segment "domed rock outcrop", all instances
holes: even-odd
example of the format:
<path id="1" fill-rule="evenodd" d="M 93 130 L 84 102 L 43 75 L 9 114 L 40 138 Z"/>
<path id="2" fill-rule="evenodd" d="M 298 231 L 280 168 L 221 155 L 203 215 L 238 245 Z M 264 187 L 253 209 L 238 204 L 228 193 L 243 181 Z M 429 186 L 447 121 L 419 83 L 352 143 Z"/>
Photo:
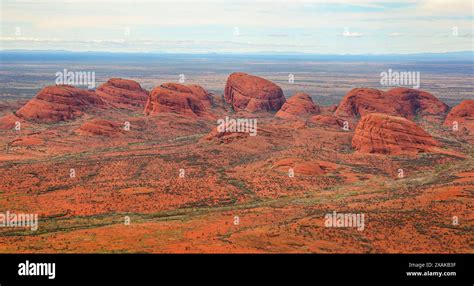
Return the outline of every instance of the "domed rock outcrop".
<path id="1" fill-rule="evenodd" d="M 453 108 L 448 114 L 443 125 L 453 127 L 451 126 L 457 125 L 458 130 L 466 130 L 474 134 L 474 100 L 464 100 L 458 105 Z"/>
<path id="2" fill-rule="evenodd" d="M 139 83 L 132 80 L 117 78 L 111 78 L 105 83 L 101 85 L 97 88 L 96 92 L 103 100 L 118 106 L 122 108 L 139 107 L 143 107 L 145 104 L 148 96 L 148 92 L 146 90 L 142 89 Z"/>
<path id="3" fill-rule="evenodd" d="M 432 94 L 422 90 L 399 87 L 400 88 L 394 88 L 387 91 L 388 95 L 396 98 L 399 103 L 400 107 L 399 115 L 410 119 L 418 115 L 422 116 L 429 115 L 444 115 L 448 111 L 449 107 L 433 95 Z"/>
<path id="4" fill-rule="evenodd" d="M 442 115 L 448 110 L 448 106 L 431 94 L 427 92 L 415 89 L 403 88 L 395 88 L 385 92 L 377 89 L 367 88 L 355 88 L 350 91 L 342 100 L 335 112 L 335 115 L 345 118 L 357 118 L 372 113 L 382 113 L 396 116 L 400 116 L 411 119 L 418 115 Z"/>
<path id="5" fill-rule="evenodd" d="M 416 154 L 422 152 L 434 152 L 439 145 L 439 143 L 431 137 L 428 133 L 411 121 L 405 118 L 386 115 L 386 114 L 373 113 L 364 116 L 360 121 L 357 126 L 352 140 L 352 144 L 355 149 L 362 153 L 373 153 L 394 155 L 405 154 Z"/>
<path id="6" fill-rule="evenodd" d="M 173 113 L 191 117 L 204 117 L 211 118 L 212 116 L 207 112 L 205 100 L 201 91 L 202 88 L 195 86 L 189 87 L 181 84 L 173 83 L 165 83 L 165 84 L 155 87 L 148 98 L 144 111 L 145 115 L 155 115 L 161 113 Z"/>
<path id="7" fill-rule="evenodd" d="M 15 113 L 19 117 L 26 120 L 42 123 L 51 123 L 69 120 L 80 116 L 86 111 L 95 107 L 102 107 L 104 103 L 95 93 L 87 90 L 83 90 L 69 85 L 59 85 L 55 86 L 48 86 L 42 89 L 34 98 L 29 101 Z"/>
<path id="8" fill-rule="evenodd" d="M 335 111 L 335 116 L 346 118 L 352 118 L 361 117 L 367 114 L 377 112 L 393 115 L 398 114 L 393 98 L 389 98 L 386 93 L 378 89 L 366 88 L 354 88 L 346 94 Z"/>
<path id="9" fill-rule="evenodd" d="M 244 73 L 232 73 L 228 78 L 226 84 L 224 96 L 227 103 L 230 104 L 233 109 L 237 111 L 244 110 L 249 112 L 266 111 L 278 111 L 286 101 L 283 92 L 280 87 L 272 82 L 260 77 L 251 75 Z"/>
<path id="10" fill-rule="evenodd" d="M 206 108 L 210 108 L 212 105 L 212 95 L 202 87 L 198 85 L 193 84 L 189 85 L 184 85 L 176 83 L 166 83 L 161 86 L 175 91 L 187 93 L 191 93 L 198 98 L 205 107 Z"/>
<path id="11" fill-rule="evenodd" d="M 320 108 L 316 105 L 314 103 L 312 99 L 309 94 L 305 93 L 296 93 L 284 103 L 280 110 L 276 114 L 276 116 L 282 118 L 295 120 L 304 119 L 312 115 L 320 114 Z"/>

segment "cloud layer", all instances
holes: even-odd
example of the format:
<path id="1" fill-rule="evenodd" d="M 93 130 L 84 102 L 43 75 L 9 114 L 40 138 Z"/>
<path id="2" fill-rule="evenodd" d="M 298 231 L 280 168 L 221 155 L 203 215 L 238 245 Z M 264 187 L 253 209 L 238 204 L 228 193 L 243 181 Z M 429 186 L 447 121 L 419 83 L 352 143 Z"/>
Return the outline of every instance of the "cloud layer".
<path id="1" fill-rule="evenodd" d="M 234 1 L 230 4 L 223 1 L 99 1 L 12 1 L 2 2 L 0 49 L 52 49 L 118 51 L 209 52 L 258 52 L 262 51 L 353 54 L 364 53 L 406 53 L 472 50 L 473 20 L 471 0 L 379 1 L 265 1 Z"/>

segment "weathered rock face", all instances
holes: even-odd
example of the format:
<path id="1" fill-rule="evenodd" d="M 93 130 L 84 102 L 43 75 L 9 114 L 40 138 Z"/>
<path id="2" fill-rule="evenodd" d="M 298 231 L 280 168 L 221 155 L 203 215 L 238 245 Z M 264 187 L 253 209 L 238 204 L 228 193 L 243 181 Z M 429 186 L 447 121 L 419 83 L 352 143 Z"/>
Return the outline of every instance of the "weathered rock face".
<path id="1" fill-rule="evenodd" d="M 148 92 L 141 88 L 140 84 L 132 80 L 123 79 L 119 78 L 112 78 L 105 83 L 101 85 L 97 88 L 96 92 L 103 100 L 118 106 L 122 108 L 139 107 L 143 107 L 145 104 L 148 96 Z"/>
<path id="2" fill-rule="evenodd" d="M 372 113 L 382 113 L 396 116 L 400 116 L 411 119 L 418 115 L 442 115 L 448 110 L 448 106 L 429 93 L 417 89 L 401 88 L 395 88 L 385 92 L 380 90 L 368 88 L 355 88 L 350 91 L 342 100 L 335 112 L 335 115 L 345 118 L 357 118 Z"/>
<path id="3" fill-rule="evenodd" d="M 387 96 L 383 91 L 369 88 L 355 88 L 348 92 L 344 98 L 343 98 L 335 112 L 335 115 L 346 118 L 352 118 L 361 117 L 367 114 L 377 112 L 393 115 L 397 114 L 396 106 L 393 103 L 394 99 Z"/>
<path id="4" fill-rule="evenodd" d="M 364 116 L 360 121 L 357 126 L 352 140 L 352 144 L 354 148 L 363 153 L 373 153 L 394 155 L 403 154 L 415 154 L 421 152 L 431 152 L 435 150 L 439 143 L 431 137 L 428 133 L 411 121 L 405 118 L 401 117 L 390 116 L 385 114 L 373 113 Z"/>
<path id="5" fill-rule="evenodd" d="M 448 126 L 453 126 L 457 124 L 458 130 L 466 130 L 470 132 L 470 133 L 474 133 L 474 100 L 464 100 L 458 105 L 453 108 L 448 114 L 443 125 Z"/>
<path id="6" fill-rule="evenodd" d="M 93 92 L 77 88 L 67 85 L 58 85 L 56 86 L 48 86 L 42 89 L 39 93 L 16 112 L 16 115 L 21 118 L 27 120 L 42 123 L 51 123 L 69 120 L 80 116 L 86 111 L 92 108 L 103 106 L 103 101 Z"/>
<path id="7" fill-rule="evenodd" d="M 75 131 L 82 135 L 100 136 L 113 137 L 120 135 L 122 131 L 119 124 L 106 120 L 96 118 L 88 121 L 83 124 L 80 128 Z"/>
<path id="8" fill-rule="evenodd" d="M 228 78 L 226 84 L 224 96 L 227 103 L 231 105 L 233 109 L 237 111 L 244 110 L 249 112 L 264 111 L 278 111 L 286 101 L 283 92 L 279 86 L 263 78 L 243 73 L 232 73 Z"/>
<path id="9" fill-rule="evenodd" d="M 444 103 L 430 93 L 418 89 L 402 88 L 394 88 L 387 91 L 388 95 L 396 98 L 399 103 L 400 107 L 400 115 L 409 119 L 414 117 L 418 115 L 422 116 L 427 115 L 444 115 L 448 111 L 449 107 Z"/>
<path id="10" fill-rule="evenodd" d="M 281 108 L 276 114 L 277 117 L 288 119 L 297 120 L 304 119 L 312 115 L 319 114 L 321 109 L 316 105 L 314 103 L 312 99 L 309 94 L 305 93 L 297 93 L 286 101 Z"/>
<path id="11" fill-rule="evenodd" d="M 175 91 L 186 93 L 190 93 L 197 97 L 206 108 L 210 108 L 212 105 L 212 95 L 208 92 L 202 87 L 201 86 L 192 84 L 193 85 L 184 85 L 176 83 L 166 83 L 161 86 Z"/>
<path id="12" fill-rule="evenodd" d="M 205 105 L 201 99 L 203 95 L 200 90 L 196 86 L 190 87 L 175 83 L 166 83 L 153 89 L 147 101 L 144 111 L 145 115 L 153 115 L 161 113 L 173 113 L 191 117 L 210 117 L 210 115 L 207 111 Z"/>

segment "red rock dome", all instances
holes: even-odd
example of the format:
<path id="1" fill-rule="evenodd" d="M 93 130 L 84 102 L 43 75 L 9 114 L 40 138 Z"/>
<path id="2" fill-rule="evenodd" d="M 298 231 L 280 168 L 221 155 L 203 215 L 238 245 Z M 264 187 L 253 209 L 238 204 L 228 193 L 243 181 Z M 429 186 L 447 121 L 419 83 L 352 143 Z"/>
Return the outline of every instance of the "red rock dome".
<path id="1" fill-rule="evenodd" d="M 278 111 L 286 101 L 283 92 L 280 87 L 272 82 L 260 77 L 251 75 L 244 73 L 232 73 L 228 78 L 226 84 L 224 96 L 227 103 L 231 105 L 235 111 L 243 110 L 251 112 L 262 111 Z"/>
<path id="2" fill-rule="evenodd" d="M 106 101 L 123 108 L 132 107 L 143 107 L 145 104 L 148 96 L 148 92 L 141 88 L 140 84 L 132 80 L 117 78 L 112 78 L 105 83 L 101 85 L 97 88 L 96 92 L 100 97 Z"/>
<path id="3" fill-rule="evenodd" d="M 30 100 L 16 112 L 17 116 L 26 120 L 44 123 L 50 123 L 70 120 L 82 115 L 86 111 L 95 107 L 102 107 L 104 103 L 94 92 L 84 90 L 68 85 L 57 85 L 55 86 L 48 86 L 42 89 L 34 98 Z"/>
<path id="4" fill-rule="evenodd" d="M 305 93 L 296 93 L 284 103 L 280 110 L 276 114 L 276 116 L 281 118 L 297 120 L 306 118 L 312 115 L 320 114 L 320 108 L 316 105 L 314 103 L 312 99 L 309 94 Z"/>
<path id="5" fill-rule="evenodd" d="M 405 118 L 392 116 L 384 114 L 374 113 L 364 116 L 359 122 L 357 126 L 352 140 L 352 144 L 354 148 L 363 153 L 372 153 L 396 155 L 401 154 L 415 154 L 421 152 L 431 152 L 440 144 L 431 137 L 428 133 L 411 121 Z"/>

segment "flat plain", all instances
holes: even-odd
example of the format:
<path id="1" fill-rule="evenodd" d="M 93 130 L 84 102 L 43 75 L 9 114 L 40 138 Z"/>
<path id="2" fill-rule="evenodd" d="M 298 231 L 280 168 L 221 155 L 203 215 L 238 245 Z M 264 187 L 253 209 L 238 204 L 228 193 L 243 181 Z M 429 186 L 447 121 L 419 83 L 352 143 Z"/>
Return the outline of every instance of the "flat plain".
<path id="1" fill-rule="evenodd" d="M 226 141 L 204 139 L 216 126 L 216 120 L 190 118 L 175 114 L 143 115 L 143 109 L 106 109 L 89 113 L 74 120 L 45 124 L 26 122 L 20 131 L 6 128 L 0 131 L 0 210 L 40 214 L 38 231 L 15 228 L 0 228 L 0 253 L 126 253 L 233 253 L 240 252 L 273 253 L 472 253 L 473 228 L 474 162 L 473 137 L 469 134 L 459 134 L 442 125 L 444 118 L 414 118 L 415 122 L 441 144 L 443 152 L 418 154 L 413 156 L 356 153 L 351 143 L 355 124 L 348 130 L 307 121 L 282 120 L 272 114 L 258 115 L 258 136 L 233 137 Z M 351 89 L 360 87 L 390 89 L 380 86 L 380 73 L 389 69 L 401 71 L 420 71 L 421 89 L 429 92 L 452 108 L 464 100 L 474 98 L 472 62 L 435 60 L 355 59 L 312 58 L 308 56 L 214 55 L 135 55 L 115 57 L 108 55 L 85 54 L 78 58 L 50 56 L 17 58 L 3 55 L 0 71 L 0 117 L 14 113 L 45 86 L 54 85 L 55 73 L 64 69 L 75 71 L 95 71 L 98 86 L 111 78 L 132 79 L 149 91 L 160 84 L 178 81 L 183 74 L 186 84 L 198 84 L 211 93 L 214 103 L 210 111 L 217 118 L 228 116 L 237 118 L 249 115 L 234 111 L 222 100 L 228 75 L 237 71 L 256 75 L 268 79 L 281 87 L 287 99 L 297 92 L 306 92 L 327 115 Z M 118 123 L 131 122 L 131 130 L 112 137 L 85 135 L 76 131 L 88 121 L 97 117 Z M 329 228 L 325 226 L 325 213 L 365 213 L 365 227 L 363 231 L 352 228 Z M 296 166 L 294 177 L 288 175 L 288 166 Z M 75 169 L 75 177 L 70 176 L 70 169 Z M 404 170 L 404 177 L 399 176 L 399 169 Z M 295 82 L 288 81 L 291 74 Z"/>

